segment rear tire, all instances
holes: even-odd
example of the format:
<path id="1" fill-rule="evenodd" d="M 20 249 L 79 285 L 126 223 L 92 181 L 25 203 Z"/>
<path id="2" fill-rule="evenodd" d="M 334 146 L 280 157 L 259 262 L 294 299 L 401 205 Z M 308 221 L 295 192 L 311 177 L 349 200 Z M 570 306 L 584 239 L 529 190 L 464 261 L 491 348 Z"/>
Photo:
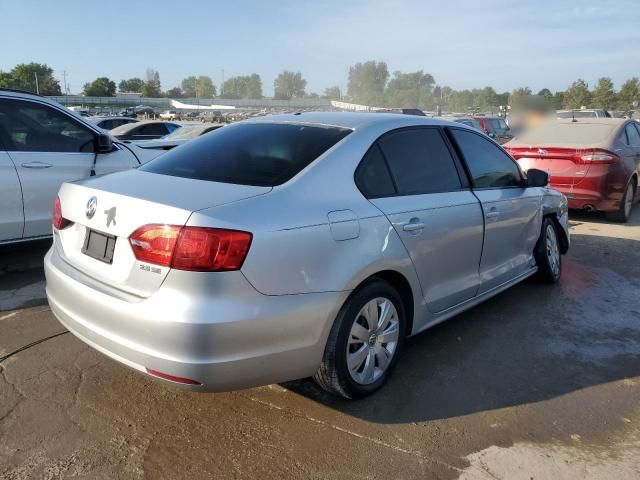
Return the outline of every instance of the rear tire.
<path id="1" fill-rule="evenodd" d="M 635 195 L 635 183 L 632 179 L 627 186 L 625 190 L 625 193 L 621 201 L 619 209 L 614 212 L 610 212 L 606 214 L 607 219 L 612 221 L 621 223 L 625 223 L 629 220 L 632 208 Z"/>
<path id="2" fill-rule="evenodd" d="M 541 233 L 534 251 L 534 256 L 538 267 L 537 278 L 542 282 L 554 284 L 559 282 L 562 271 L 562 258 L 560 250 L 560 244 L 557 227 L 554 221 L 549 217 L 545 217 L 542 226 Z"/>
<path id="3" fill-rule="evenodd" d="M 366 284 L 350 296 L 341 309 L 337 316 L 328 338 L 322 362 L 314 377 L 317 384 L 327 392 L 349 399 L 361 398 L 370 395 L 381 388 L 386 382 L 394 369 L 403 343 L 406 323 L 406 313 L 401 297 L 393 287 L 383 280 L 376 279 Z"/>

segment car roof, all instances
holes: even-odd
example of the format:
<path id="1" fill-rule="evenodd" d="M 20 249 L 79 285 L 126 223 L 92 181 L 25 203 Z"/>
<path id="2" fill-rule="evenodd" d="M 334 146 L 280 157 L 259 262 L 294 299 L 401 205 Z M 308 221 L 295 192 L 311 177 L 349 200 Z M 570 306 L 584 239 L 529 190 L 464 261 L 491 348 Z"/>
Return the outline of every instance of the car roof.
<path id="1" fill-rule="evenodd" d="M 140 123 L 135 119 L 130 117 L 118 116 L 92 116 L 87 118 L 92 121 L 111 120 L 128 120 L 128 121 Z"/>
<path id="2" fill-rule="evenodd" d="M 249 123 L 286 123 L 309 124 L 333 126 L 351 129 L 356 129 L 375 125 L 393 127 L 429 125 L 457 125 L 452 122 L 436 118 L 390 113 L 346 112 L 300 112 L 302 113 L 271 115 L 256 117 L 243 121 Z"/>

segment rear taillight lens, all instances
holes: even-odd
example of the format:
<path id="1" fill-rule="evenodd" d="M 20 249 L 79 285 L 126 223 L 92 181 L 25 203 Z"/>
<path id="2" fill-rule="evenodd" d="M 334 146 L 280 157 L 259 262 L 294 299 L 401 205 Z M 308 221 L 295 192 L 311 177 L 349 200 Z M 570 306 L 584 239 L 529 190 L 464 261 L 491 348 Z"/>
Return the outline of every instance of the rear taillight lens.
<path id="1" fill-rule="evenodd" d="M 580 156 L 581 160 L 588 163 L 605 164 L 615 163 L 615 162 L 619 161 L 619 157 L 613 153 L 606 150 L 596 149 Z"/>
<path id="2" fill-rule="evenodd" d="M 133 232 L 129 239 L 134 255 L 138 260 L 163 266 L 170 266 L 172 257 L 181 227 L 168 225 L 157 225 L 146 225 Z"/>
<path id="3" fill-rule="evenodd" d="M 129 238 L 134 254 L 138 260 L 182 270 L 197 271 L 228 271 L 240 269 L 247 255 L 252 239 L 252 234 L 247 232 L 232 230 L 198 227 L 185 227 L 166 225 L 146 225 L 135 231 Z"/>
<path id="4" fill-rule="evenodd" d="M 52 216 L 52 224 L 55 229 L 60 230 L 66 227 L 72 223 L 72 222 L 62 216 L 61 202 L 59 198 L 60 197 L 56 197 L 53 207 Z"/>

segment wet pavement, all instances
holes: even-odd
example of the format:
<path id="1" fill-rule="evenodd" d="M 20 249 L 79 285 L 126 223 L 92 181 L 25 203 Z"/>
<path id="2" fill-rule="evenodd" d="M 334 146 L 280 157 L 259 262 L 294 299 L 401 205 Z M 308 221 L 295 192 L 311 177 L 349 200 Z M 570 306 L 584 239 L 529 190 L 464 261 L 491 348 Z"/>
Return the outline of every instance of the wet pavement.
<path id="1" fill-rule="evenodd" d="M 531 479 L 640 479 L 640 207 L 628 225 L 611 224 L 594 215 L 572 218 L 572 250 L 564 260 L 563 280 L 557 288 L 528 281 L 409 341 L 396 371 L 386 388 L 371 398 L 355 402 L 342 401 L 322 393 L 309 380 L 221 394 L 198 394 L 176 390 L 125 369 L 75 339 L 54 319 L 44 301 L 41 260 L 46 244 L 0 250 L 0 401 L 0 479 L 55 478 L 274 478 Z"/>

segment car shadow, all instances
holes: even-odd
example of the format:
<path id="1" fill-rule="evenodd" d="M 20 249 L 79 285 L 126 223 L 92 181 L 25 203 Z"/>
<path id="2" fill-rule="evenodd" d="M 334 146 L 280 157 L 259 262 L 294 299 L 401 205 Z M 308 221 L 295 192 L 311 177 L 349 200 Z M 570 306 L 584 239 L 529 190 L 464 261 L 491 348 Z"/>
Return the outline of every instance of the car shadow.
<path id="1" fill-rule="evenodd" d="M 557 287 L 528 280 L 468 311 L 408 340 L 393 376 L 385 387 L 373 396 L 354 402 L 339 399 L 322 391 L 309 379 L 283 384 L 285 388 L 347 414 L 373 422 L 387 424 L 417 422 L 455 417 L 501 408 L 543 401 L 591 386 L 640 375 L 640 309 L 637 300 L 640 289 L 640 272 L 636 267 L 612 269 L 605 265 L 585 266 L 583 252 L 564 258 L 563 279 Z M 640 241 L 579 235 L 587 247 L 607 247 L 622 252 L 640 252 Z M 640 253 L 633 253 L 628 262 L 640 263 Z"/>

